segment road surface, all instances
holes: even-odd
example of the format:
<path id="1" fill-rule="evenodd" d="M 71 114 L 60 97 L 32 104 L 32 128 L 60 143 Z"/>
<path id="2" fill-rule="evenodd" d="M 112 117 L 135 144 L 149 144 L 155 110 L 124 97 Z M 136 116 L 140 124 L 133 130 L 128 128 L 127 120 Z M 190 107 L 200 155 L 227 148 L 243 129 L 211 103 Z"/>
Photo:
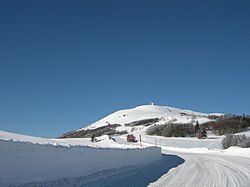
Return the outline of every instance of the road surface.
<path id="1" fill-rule="evenodd" d="M 168 187 L 172 186 L 177 187 L 250 187 L 250 160 L 249 158 L 234 156 L 223 155 L 202 153 L 202 154 L 170 152 L 177 155 L 185 160 L 185 162 L 177 167 L 172 169 L 155 182 L 149 185 L 151 187 Z M 163 153 L 171 153 L 168 151 L 164 151 L 163 149 Z"/>

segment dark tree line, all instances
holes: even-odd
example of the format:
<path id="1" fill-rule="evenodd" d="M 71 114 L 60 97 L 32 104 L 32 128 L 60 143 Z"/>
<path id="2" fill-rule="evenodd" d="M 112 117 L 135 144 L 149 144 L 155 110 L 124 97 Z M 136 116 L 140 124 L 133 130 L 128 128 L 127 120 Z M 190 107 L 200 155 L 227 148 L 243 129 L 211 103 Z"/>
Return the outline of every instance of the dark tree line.
<path id="1" fill-rule="evenodd" d="M 244 131 L 246 128 L 250 126 L 250 116 L 240 115 L 222 115 L 214 121 L 212 121 L 201 124 L 201 127 L 207 130 L 211 130 L 214 134 L 219 135 L 232 134 Z"/>
<path id="2" fill-rule="evenodd" d="M 195 136 L 200 139 L 202 138 L 206 138 L 207 137 L 207 133 L 205 129 L 201 129 L 199 124 L 197 121 L 196 125 L 194 125 L 191 123 L 168 123 L 160 125 L 156 125 L 150 126 L 147 130 L 147 134 L 150 135 L 155 135 L 167 137 L 195 137 Z"/>
<path id="3" fill-rule="evenodd" d="M 191 124 L 183 124 L 169 123 L 165 123 L 167 124 L 158 125 L 154 125 L 148 128 L 147 133 L 149 135 L 155 135 L 167 137 L 182 137 L 191 136 L 191 137 L 195 136 L 195 130 L 194 125 L 190 123 Z"/>

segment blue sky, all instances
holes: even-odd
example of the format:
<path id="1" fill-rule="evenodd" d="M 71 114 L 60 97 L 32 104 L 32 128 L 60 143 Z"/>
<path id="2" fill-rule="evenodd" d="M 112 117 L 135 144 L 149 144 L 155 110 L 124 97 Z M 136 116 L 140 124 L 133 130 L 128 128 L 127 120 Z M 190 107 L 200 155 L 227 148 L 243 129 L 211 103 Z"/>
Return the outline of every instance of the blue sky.
<path id="1" fill-rule="evenodd" d="M 161 104 L 203 112 L 219 112 L 223 113 L 250 114 L 249 100 L 250 92 L 250 1 L 213 0 L 205 1 L 190 1 L 182 0 L 170 1 L 148 0 L 142 1 L 128 0 L 124 1 L 78 0 L 52 0 L 35 1 L 31 0 L 0 0 L 0 129 L 13 132 L 45 137 L 56 137 L 65 132 L 76 129 L 91 123 L 117 110 L 146 104 L 150 101 Z"/>

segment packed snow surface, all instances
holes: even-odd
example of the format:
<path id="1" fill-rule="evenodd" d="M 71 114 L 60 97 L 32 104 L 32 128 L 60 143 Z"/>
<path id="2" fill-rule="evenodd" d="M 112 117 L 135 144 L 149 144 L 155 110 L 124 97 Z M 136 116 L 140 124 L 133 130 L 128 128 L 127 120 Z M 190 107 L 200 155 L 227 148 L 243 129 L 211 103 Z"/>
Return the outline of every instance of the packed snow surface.
<path id="1" fill-rule="evenodd" d="M 148 186 L 153 187 L 169 187 L 173 186 L 180 187 L 178 186 L 193 187 L 246 187 L 250 186 L 250 159 L 245 157 L 221 155 L 210 153 L 197 154 L 193 153 L 188 153 L 172 152 L 172 154 L 178 155 L 186 161 L 177 167 L 170 170 L 167 174 L 163 175 L 160 179 L 153 183 Z M 162 151 L 169 154 L 169 151 Z M 248 154 L 250 153 L 248 148 Z"/>

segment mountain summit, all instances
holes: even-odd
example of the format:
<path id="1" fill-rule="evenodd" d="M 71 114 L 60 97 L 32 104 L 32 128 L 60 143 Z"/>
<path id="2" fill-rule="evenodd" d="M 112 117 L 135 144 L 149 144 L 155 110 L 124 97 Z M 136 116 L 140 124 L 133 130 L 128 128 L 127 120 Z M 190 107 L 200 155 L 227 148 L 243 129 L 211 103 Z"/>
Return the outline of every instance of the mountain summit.
<path id="1" fill-rule="evenodd" d="M 166 106 L 148 105 L 143 105 L 130 109 L 120 110 L 111 114 L 88 126 L 75 131 L 70 132 L 62 135 L 58 138 L 78 138 L 91 137 L 94 133 L 96 137 L 97 136 L 105 134 L 111 135 L 118 134 L 125 134 L 136 131 L 141 131 L 143 134 L 150 125 L 156 125 L 168 123 L 191 123 L 195 124 L 196 122 L 203 123 L 211 120 L 211 116 L 217 115 L 221 114 L 208 114 L 175 108 Z"/>

